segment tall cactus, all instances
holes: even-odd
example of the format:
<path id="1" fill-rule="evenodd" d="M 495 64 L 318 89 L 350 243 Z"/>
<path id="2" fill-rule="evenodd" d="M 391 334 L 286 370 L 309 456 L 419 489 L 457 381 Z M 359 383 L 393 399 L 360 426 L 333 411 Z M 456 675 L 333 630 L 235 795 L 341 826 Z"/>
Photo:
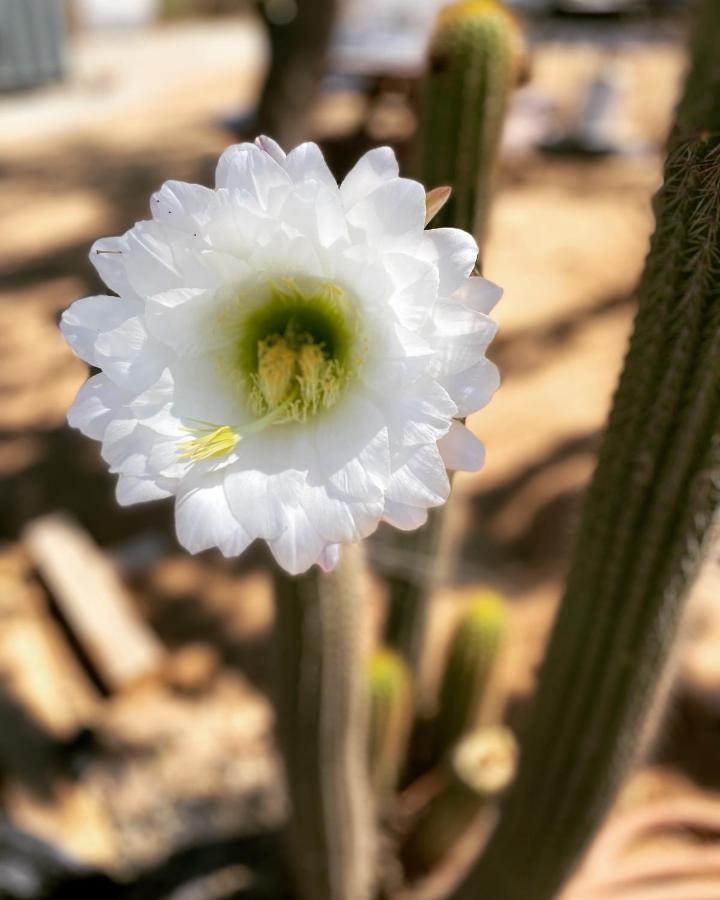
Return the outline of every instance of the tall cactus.
<path id="1" fill-rule="evenodd" d="M 720 103 L 720 3 L 703 0 L 693 47 L 692 67 L 670 141 L 664 185 L 656 200 L 657 226 L 639 292 L 639 306 L 634 332 L 593 482 L 587 498 L 573 563 L 524 739 L 520 769 L 494 836 L 454 899 L 547 900 L 554 897 L 598 825 L 643 740 L 664 683 L 684 601 L 720 499 Z"/>
<path id="2" fill-rule="evenodd" d="M 412 721 L 412 691 L 410 673 L 402 657 L 388 648 L 380 648 L 374 651 L 369 662 L 369 726 L 368 759 L 371 783 L 378 802 L 381 808 L 395 789 L 403 767 Z"/>
<path id="3" fill-rule="evenodd" d="M 369 900 L 372 889 L 373 852 L 365 753 L 367 734 L 361 652 L 358 636 L 358 616 L 364 605 L 355 593 L 358 581 L 348 547 L 337 571 L 326 575 L 315 569 L 295 579 L 275 571 L 276 644 L 278 659 L 277 709 L 279 738 L 286 770 L 290 806 L 289 843 L 297 896 L 303 900 Z"/>
<path id="4" fill-rule="evenodd" d="M 476 595 L 468 608 L 461 616 L 454 631 L 449 647 L 439 694 L 439 707 L 435 726 L 437 755 L 443 755 L 465 734 L 478 726 L 483 702 L 492 681 L 506 622 L 505 605 L 502 597 L 490 591 L 484 591 Z"/>
<path id="5" fill-rule="evenodd" d="M 431 44 L 428 68 L 421 91 L 415 153 L 418 179 L 430 188 L 442 185 L 452 187 L 452 195 L 433 217 L 432 225 L 459 227 L 471 232 L 482 248 L 490 198 L 490 186 L 510 90 L 518 75 L 522 54 L 522 36 L 516 20 L 498 0 L 460 0 L 441 10 Z M 419 667 L 427 621 L 427 606 L 430 593 L 446 573 L 449 562 L 443 542 L 448 519 L 444 510 L 431 510 L 428 522 L 421 531 L 395 535 L 393 548 L 402 565 L 388 578 L 391 600 L 385 640 L 404 655 L 414 672 Z M 418 568 L 433 558 L 434 562 L 418 578 Z"/>
<path id="6" fill-rule="evenodd" d="M 516 70 L 520 42 L 517 22 L 498 0 L 459 0 L 441 11 L 430 49 L 429 70 L 423 84 L 419 113 L 418 154 L 421 180 L 428 185 L 451 185 L 454 191 L 446 207 L 437 217 L 436 225 L 459 227 L 473 233 L 480 245 L 483 239 L 489 202 L 490 186 L 508 98 Z"/>

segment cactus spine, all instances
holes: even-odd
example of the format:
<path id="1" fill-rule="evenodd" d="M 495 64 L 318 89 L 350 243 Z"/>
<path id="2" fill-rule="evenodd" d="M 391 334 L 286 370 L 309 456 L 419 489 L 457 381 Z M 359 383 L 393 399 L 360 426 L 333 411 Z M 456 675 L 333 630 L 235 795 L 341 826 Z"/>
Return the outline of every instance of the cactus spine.
<path id="1" fill-rule="evenodd" d="M 598 825 L 638 749 L 663 684 L 686 593 L 697 567 L 720 497 L 720 106 L 720 57 L 720 3 L 704 0 L 694 41 L 691 70 L 670 141 L 664 186 L 656 200 L 657 225 L 639 292 L 639 307 L 634 331 L 596 471 L 586 502 L 573 564 L 524 740 L 519 773 L 490 844 L 454 897 L 459 900 L 488 896 L 502 900 L 549 900 L 554 897 Z"/>
<path id="2" fill-rule="evenodd" d="M 388 648 L 381 648 L 374 651 L 369 662 L 369 702 L 370 716 L 368 748 L 370 779 L 381 808 L 396 788 L 403 764 L 412 722 L 412 691 L 409 671 L 402 657 Z"/>
<path id="3" fill-rule="evenodd" d="M 346 547 L 338 570 L 326 575 L 315 569 L 295 579 L 276 571 L 275 576 L 276 642 L 278 658 L 277 712 L 279 739 L 286 771 L 290 808 L 288 832 L 291 861 L 297 895 L 304 900 L 369 900 L 374 859 L 365 754 L 367 736 L 360 642 L 358 638 L 358 613 L 363 607 L 355 593 L 358 580 L 347 555 L 356 548 Z"/>
<path id="4" fill-rule="evenodd" d="M 490 190 L 508 97 L 515 73 L 519 42 L 517 23 L 497 0 L 460 0 L 441 11 L 430 49 L 429 69 L 423 86 L 419 114 L 419 136 L 418 141 L 420 180 L 428 186 L 451 185 L 454 191 L 445 208 L 438 215 L 435 225 L 459 227 L 473 233 L 480 245 L 484 235 Z"/>
<path id="5" fill-rule="evenodd" d="M 435 728 L 437 753 L 442 756 L 464 735 L 479 726 L 482 705 L 493 677 L 506 624 L 505 604 L 502 597 L 488 590 L 476 596 L 469 607 L 460 617 L 450 643 L 439 694 L 439 708 Z"/>
<path id="6" fill-rule="evenodd" d="M 493 801 L 507 786 L 514 774 L 517 750 L 513 734 L 503 727 L 483 728 L 466 736 L 455 748 L 444 764 L 445 784 L 418 817 L 402 848 L 402 856 L 407 875 L 413 880 L 429 872 L 449 855 L 478 818 L 491 807 Z"/>

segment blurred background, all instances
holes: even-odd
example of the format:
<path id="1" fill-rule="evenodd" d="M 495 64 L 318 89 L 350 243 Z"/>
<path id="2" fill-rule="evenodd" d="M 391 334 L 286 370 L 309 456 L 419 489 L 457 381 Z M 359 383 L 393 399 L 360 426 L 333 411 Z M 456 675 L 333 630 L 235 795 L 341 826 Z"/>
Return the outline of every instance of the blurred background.
<path id="1" fill-rule="evenodd" d="M 59 313 L 76 298 L 104 291 L 87 258 L 94 238 L 121 233 L 148 214 L 148 196 L 167 178 L 211 184 L 216 157 L 228 143 L 266 131 L 289 147 L 307 137 L 319 141 L 339 178 L 371 146 L 389 143 L 409 165 L 416 93 L 433 21 L 443 0 L 74 0 L 0 0 L 0 897 L 111 897 L 118 883 L 152 874 L 150 897 L 204 898 L 246 896 L 247 869 L 233 856 L 236 837 L 247 836 L 249 851 L 271 858 L 275 847 L 262 842 L 282 823 L 283 809 L 267 694 L 271 675 L 271 606 L 266 554 L 259 546 L 230 562 L 211 552 L 192 559 L 176 545 L 168 502 L 120 509 L 97 445 L 65 426 L 65 412 L 87 373 L 56 330 Z M 459 606 L 472 586 L 492 587 L 508 598 L 511 626 L 505 661 L 508 720 L 520 723 L 554 609 L 634 311 L 633 295 L 652 229 L 651 197 L 660 184 L 664 142 L 684 69 L 685 4 L 676 0 L 516 0 L 528 43 L 527 78 L 513 96 L 505 134 L 483 271 L 506 289 L 496 313 L 501 330 L 490 352 L 504 376 L 501 391 L 470 424 L 488 447 L 484 471 L 458 477 L 452 522 L 455 562 L 433 605 L 428 685 Z M 629 784 L 620 805 L 679 793 L 712 801 L 720 779 L 720 623 L 718 555 L 715 551 L 695 592 L 670 712 L 650 762 Z M 382 529 L 370 543 L 372 621 L 382 618 L 385 577 L 427 578 L 428 559 L 404 557 L 391 534 Z M 168 894 L 162 878 L 186 885 Z"/>

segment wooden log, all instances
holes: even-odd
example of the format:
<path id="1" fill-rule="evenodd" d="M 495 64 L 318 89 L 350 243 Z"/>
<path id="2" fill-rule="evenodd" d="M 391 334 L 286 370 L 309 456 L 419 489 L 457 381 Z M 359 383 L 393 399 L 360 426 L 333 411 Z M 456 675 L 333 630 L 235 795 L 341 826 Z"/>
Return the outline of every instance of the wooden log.
<path id="1" fill-rule="evenodd" d="M 103 685 L 110 691 L 118 691 L 157 672 L 163 663 L 165 653 L 161 644 L 136 613 L 130 595 L 113 566 L 80 525 L 66 514 L 54 513 L 35 520 L 24 529 L 23 541 L 31 558 L 54 600 L 61 615 L 86 655 Z"/>

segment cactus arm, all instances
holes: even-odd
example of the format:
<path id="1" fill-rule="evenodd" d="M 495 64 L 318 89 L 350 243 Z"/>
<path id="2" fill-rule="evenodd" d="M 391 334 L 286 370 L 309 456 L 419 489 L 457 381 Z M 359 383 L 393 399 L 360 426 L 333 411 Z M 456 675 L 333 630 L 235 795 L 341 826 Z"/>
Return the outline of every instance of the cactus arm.
<path id="1" fill-rule="evenodd" d="M 505 610 L 502 598 L 490 592 L 484 592 L 477 596 L 459 619 L 449 646 L 439 694 L 439 707 L 435 725 L 436 751 L 438 757 L 444 756 L 465 734 L 478 727 L 483 702 L 493 678 L 501 642 L 505 628 Z"/>
<path id="2" fill-rule="evenodd" d="M 460 0 L 441 10 L 431 44 L 429 66 L 421 91 L 416 149 L 418 179 L 430 188 L 447 184 L 453 190 L 444 206 L 435 214 L 431 225 L 458 227 L 471 232 L 482 247 L 490 198 L 490 187 L 510 90 L 519 67 L 521 40 L 518 24 L 498 0 Z M 430 595 L 449 568 L 445 509 L 431 510 L 427 524 L 420 531 L 400 534 L 393 541 L 398 553 L 412 563 L 414 556 L 420 565 L 430 558 L 436 561 L 426 577 L 413 579 L 400 571 L 388 578 L 390 602 L 385 641 L 400 651 L 416 674 L 422 653 Z"/>
<path id="3" fill-rule="evenodd" d="M 429 70 L 424 80 L 420 103 L 417 147 L 421 180 L 430 185 L 450 184 L 454 192 L 446 208 L 438 217 L 438 225 L 462 228 L 474 234 L 480 245 L 484 236 L 489 204 L 490 190 L 508 97 L 517 68 L 519 43 L 517 23 L 498 0 L 462 0 L 442 9 L 431 44 Z"/>
<path id="4" fill-rule="evenodd" d="M 416 819 L 401 848 L 401 853 L 406 873 L 412 880 L 427 874 L 453 853 L 466 833 L 483 813 L 494 811 L 496 798 L 507 786 L 514 772 L 517 752 L 515 741 L 510 731 L 502 726 L 480 729 L 465 736 L 445 759 L 442 766 L 444 784 Z"/>
<path id="5" fill-rule="evenodd" d="M 372 653 L 369 665 L 369 725 L 368 758 L 371 784 L 381 812 L 396 788 L 403 766 L 412 723 L 412 690 L 409 670 L 402 657 L 388 648 L 379 648 Z"/>
<path id="6" fill-rule="evenodd" d="M 715 49 L 720 38 L 720 6 L 711 0 L 702 5 L 693 65 L 670 144 L 663 188 L 656 201 L 657 226 L 639 293 L 639 308 L 634 331 L 593 483 L 587 498 L 573 564 L 524 739 L 520 770 L 491 843 L 455 896 L 455 900 L 491 896 L 500 900 L 519 900 L 532 893 L 534 900 L 550 900 L 556 893 L 601 820 L 642 741 L 663 685 L 685 598 L 720 499 L 720 123 L 720 109 L 707 101 L 720 93 L 720 66 Z M 523 858 L 522 874 L 510 861 Z"/>
<path id="7" fill-rule="evenodd" d="M 357 579 L 347 553 L 355 548 L 346 548 L 337 571 L 325 575 L 316 568 L 294 579 L 277 570 L 275 574 L 276 643 L 278 659 L 277 699 L 278 731 L 285 768 L 290 805 L 288 838 L 297 895 L 302 900 L 370 900 L 374 860 L 365 753 L 367 731 L 360 641 L 358 637 L 358 614 L 363 607 L 355 593 Z"/>

